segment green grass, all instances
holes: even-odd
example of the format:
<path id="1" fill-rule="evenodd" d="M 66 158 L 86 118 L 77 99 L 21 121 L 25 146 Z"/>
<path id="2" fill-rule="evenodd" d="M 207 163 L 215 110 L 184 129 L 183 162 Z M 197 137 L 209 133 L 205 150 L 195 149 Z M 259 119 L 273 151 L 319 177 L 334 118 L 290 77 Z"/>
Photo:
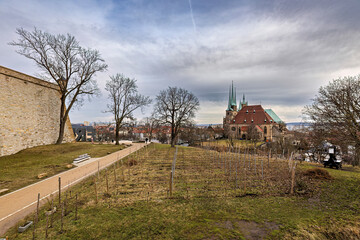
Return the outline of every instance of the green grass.
<path id="1" fill-rule="evenodd" d="M 224 179 L 221 168 L 209 171 L 205 164 L 211 155 L 200 149 L 182 147 L 178 149 L 174 197 L 169 199 L 167 192 L 169 185 L 169 174 L 175 150 L 167 145 L 156 145 L 155 149 L 151 146 L 131 155 L 115 166 L 101 172 L 100 177 L 97 181 L 97 190 L 99 194 L 99 203 L 95 203 L 93 178 L 86 180 L 71 189 L 72 195 L 68 203 L 69 213 L 64 219 L 64 232 L 60 234 L 60 216 L 58 212 L 55 216 L 54 226 L 48 230 L 50 239 L 260 239 L 261 237 L 271 239 L 358 239 L 360 235 L 360 169 L 347 166 L 342 170 L 326 169 L 334 179 L 330 180 L 309 179 L 302 176 L 302 170 L 320 166 L 303 163 L 297 169 L 297 181 L 308 181 L 308 193 L 291 195 L 285 192 L 283 188 L 275 188 L 274 192 L 249 196 L 243 195 L 242 188 L 234 190 L 232 184 Z M 46 207 L 42 209 L 36 232 L 37 239 L 43 239 L 45 234 L 46 219 L 43 212 Z M 9 239 L 31 239 L 32 230 L 19 235 L 14 228 L 8 231 Z M 284 174 L 271 168 L 266 174 L 271 174 L 265 182 L 288 181 L 282 178 L 274 179 L 275 175 Z M 74 193 L 79 195 L 78 220 L 74 221 L 75 211 Z M 229 188 L 226 194 L 221 191 L 207 192 L 206 188 L 218 187 Z M 108 198 L 104 194 L 106 190 L 106 176 L 108 177 L 110 188 Z M 215 176 L 222 181 L 211 183 L 206 183 Z M 248 192 L 254 191 L 258 186 L 252 186 L 249 181 Z M 287 162 L 283 165 L 272 165 L 278 167 L 285 166 L 285 172 L 288 172 Z M 130 160 L 138 163 L 130 167 L 127 163 Z M 117 176 L 117 185 L 115 186 L 114 172 Z M 266 190 L 267 185 L 260 185 L 261 189 Z M 186 189 L 191 189 L 187 194 Z"/>
<path id="2" fill-rule="evenodd" d="M 79 142 L 75 143 L 67 143 L 59 145 L 47 145 L 35 147 L 23 150 L 13 155 L 0 157 L 0 189 L 6 188 L 12 191 L 33 183 L 40 180 L 37 178 L 38 174 L 47 173 L 48 177 L 68 169 L 67 165 L 72 163 L 75 158 L 82 154 L 88 153 L 92 157 L 100 157 L 104 156 L 108 153 L 111 153 L 122 149 L 126 146 L 121 145 L 119 146 L 103 144 L 99 145 L 100 144 L 82 143 Z"/>

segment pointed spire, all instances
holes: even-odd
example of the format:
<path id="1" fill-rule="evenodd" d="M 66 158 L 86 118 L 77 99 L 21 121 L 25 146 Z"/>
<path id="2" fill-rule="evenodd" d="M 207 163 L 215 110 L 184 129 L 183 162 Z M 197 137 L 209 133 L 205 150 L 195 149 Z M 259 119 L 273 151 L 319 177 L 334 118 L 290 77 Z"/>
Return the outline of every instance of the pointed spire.
<path id="1" fill-rule="evenodd" d="M 235 106 L 237 105 L 236 100 L 236 91 L 234 91 L 233 81 L 232 80 L 231 91 L 231 97 L 230 104 L 231 106 Z"/>
<path id="2" fill-rule="evenodd" d="M 242 106 L 247 106 L 248 104 L 245 100 L 245 94 L 243 94 L 243 97 L 242 102 L 240 99 L 239 110 L 240 110 L 244 107 Z"/>
<path id="3" fill-rule="evenodd" d="M 231 89 L 229 86 L 229 95 L 228 106 L 227 111 L 231 111 L 232 110 L 231 105 Z"/>

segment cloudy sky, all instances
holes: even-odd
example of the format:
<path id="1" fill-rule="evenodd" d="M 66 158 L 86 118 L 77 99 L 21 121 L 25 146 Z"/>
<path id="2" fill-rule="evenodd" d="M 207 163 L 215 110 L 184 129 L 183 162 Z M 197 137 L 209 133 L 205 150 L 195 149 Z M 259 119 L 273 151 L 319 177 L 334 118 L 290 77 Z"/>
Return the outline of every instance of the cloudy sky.
<path id="1" fill-rule="evenodd" d="M 15 31 L 18 26 L 30 31 L 35 27 L 54 34 L 69 33 L 75 36 L 82 46 L 98 49 L 109 66 L 108 71 L 95 76 L 103 95 L 87 102 L 79 109 L 74 109 L 70 115 L 72 123 L 87 121 L 111 121 L 111 115 L 103 112 L 106 108 L 107 96 L 104 87 L 110 75 L 121 73 L 132 78 L 136 78 L 141 93 L 154 98 L 159 91 L 169 86 L 176 86 L 184 88 L 196 94 L 200 100 L 201 108 L 196 117 L 198 123 L 221 123 L 227 104 L 228 88 L 232 80 L 237 89 L 238 101 L 244 92 L 250 104 L 261 104 L 266 108 L 270 107 L 286 122 L 301 121 L 301 109 L 312 101 L 319 87 L 337 77 L 360 74 L 360 0 L 331 1 L 251 0 L 170 0 L 78 1 L 32 1 L 0 0 L 0 65 L 32 75 L 38 74 L 39 70 L 32 61 L 16 53 L 14 47 L 6 44 L 17 39 Z M 152 108 L 148 108 L 143 115 L 140 111 L 135 114 L 139 119 L 150 114 Z"/>

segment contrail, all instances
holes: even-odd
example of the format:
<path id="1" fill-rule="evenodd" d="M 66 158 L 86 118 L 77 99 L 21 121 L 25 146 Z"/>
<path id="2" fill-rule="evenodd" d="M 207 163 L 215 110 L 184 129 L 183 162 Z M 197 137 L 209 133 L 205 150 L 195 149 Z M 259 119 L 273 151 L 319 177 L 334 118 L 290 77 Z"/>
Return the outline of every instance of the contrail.
<path id="1" fill-rule="evenodd" d="M 196 28 L 196 24 L 194 18 L 193 13 L 191 0 L 189 0 L 190 11 L 193 25 L 194 30 L 195 34 L 197 32 Z"/>

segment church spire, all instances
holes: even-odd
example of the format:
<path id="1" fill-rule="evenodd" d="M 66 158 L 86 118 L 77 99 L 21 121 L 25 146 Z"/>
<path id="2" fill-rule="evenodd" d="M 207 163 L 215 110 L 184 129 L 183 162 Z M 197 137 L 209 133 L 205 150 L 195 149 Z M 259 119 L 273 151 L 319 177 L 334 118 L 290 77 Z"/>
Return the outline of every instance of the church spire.
<path id="1" fill-rule="evenodd" d="M 231 111 L 232 110 L 231 105 L 231 89 L 229 86 L 229 93 L 228 106 L 227 111 Z"/>
<path id="2" fill-rule="evenodd" d="M 241 99 L 239 105 L 239 109 L 240 111 L 243 107 L 248 105 L 248 103 L 249 102 L 245 101 L 245 94 L 243 94 L 243 98 L 241 102 Z"/>
<path id="3" fill-rule="evenodd" d="M 231 91 L 231 106 L 235 106 L 237 105 L 236 100 L 236 90 L 234 91 L 233 81 L 232 80 Z"/>

